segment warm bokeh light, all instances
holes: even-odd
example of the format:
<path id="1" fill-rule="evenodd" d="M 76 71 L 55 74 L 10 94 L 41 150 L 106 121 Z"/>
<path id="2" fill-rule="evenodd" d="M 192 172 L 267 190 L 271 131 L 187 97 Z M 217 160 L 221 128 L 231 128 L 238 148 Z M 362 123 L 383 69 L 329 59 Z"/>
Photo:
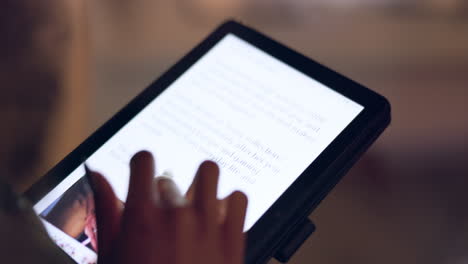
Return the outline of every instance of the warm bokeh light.
<path id="1" fill-rule="evenodd" d="M 426 264 L 465 263 L 468 258 L 468 184 L 468 73 L 468 0 L 191 0 L 100 0 L 65 0 L 68 22 L 72 24 L 68 61 L 61 68 L 62 93 L 49 130 L 41 172 L 53 165 L 173 64 L 223 21 L 229 18 L 237 19 L 388 97 L 393 106 L 393 123 L 368 154 L 338 186 L 311 217 L 316 222 L 318 231 L 300 250 L 291 263 L 317 263 L 338 264 L 349 263 L 372 264 L 403 263 Z M 41 113 L 31 106 L 17 107 L 25 97 L 23 93 L 19 99 L 9 100 L 17 106 L 0 111 L 0 115 L 13 128 L 19 119 L 9 113 L 16 111 L 40 123 L 18 123 L 25 135 L 6 129 L 6 141 L 11 141 L 9 137 L 32 138 L 37 135 L 32 124 L 46 124 L 47 118 L 38 118 L 30 113 Z M 59 52 L 54 45 L 47 45 L 49 55 Z M 35 180 L 38 176 L 29 176 L 28 181 Z M 37 60 L 46 64 L 50 59 Z M 34 40 L 41 43 L 42 36 Z"/>

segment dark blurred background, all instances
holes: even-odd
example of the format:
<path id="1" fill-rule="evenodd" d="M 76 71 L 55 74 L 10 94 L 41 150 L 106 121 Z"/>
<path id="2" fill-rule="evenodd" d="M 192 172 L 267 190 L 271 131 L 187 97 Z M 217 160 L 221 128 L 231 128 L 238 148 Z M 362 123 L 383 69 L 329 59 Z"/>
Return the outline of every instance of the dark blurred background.
<path id="1" fill-rule="evenodd" d="M 82 76 L 75 72 L 68 77 L 73 85 L 67 88 L 68 103 L 63 103 L 61 112 L 73 114 L 58 119 L 53 135 L 67 134 L 66 143 L 50 148 L 42 165 L 43 170 L 56 162 L 192 48 L 226 18 L 236 18 L 299 51 L 386 96 L 393 104 L 393 122 L 391 126 L 353 170 L 342 181 L 310 217 L 316 222 L 318 230 L 297 253 L 291 263 L 326 263 L 331 264 L 370 263 L 438 263 L 468 263 L 468 179 L 468 34 L 468 1 L 459 0 L 180 0 L 102 0 L 88 2 L 88 6 L 77 17 L 75 23 L 80 30 L 80 41 L 75 41 L 76 49 L 75 58 L 81 59 Z M 57 125 L 71 120 L 74 128 L 72 134 L 63 132 L 70 126 Z M 84 76 L 90 81 L 79 85 L 72 81 Z"/>

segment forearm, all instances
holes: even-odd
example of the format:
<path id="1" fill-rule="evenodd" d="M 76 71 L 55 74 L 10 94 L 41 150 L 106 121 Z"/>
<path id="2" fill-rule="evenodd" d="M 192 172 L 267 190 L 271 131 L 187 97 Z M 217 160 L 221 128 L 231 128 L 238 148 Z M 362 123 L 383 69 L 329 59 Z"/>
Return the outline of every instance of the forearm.
<path id="1" fill-rule="evenodd" d="M 23 264 L 37 263 L 64 264 L 72 263 L 69 259 L 51 240 L 47 234 L 41 222 L 32 209 L 28 202 L 13 192 L 11 188 L 4 182 L 0 180 L 0 257 L 3 263 L 14 263 Z"/>

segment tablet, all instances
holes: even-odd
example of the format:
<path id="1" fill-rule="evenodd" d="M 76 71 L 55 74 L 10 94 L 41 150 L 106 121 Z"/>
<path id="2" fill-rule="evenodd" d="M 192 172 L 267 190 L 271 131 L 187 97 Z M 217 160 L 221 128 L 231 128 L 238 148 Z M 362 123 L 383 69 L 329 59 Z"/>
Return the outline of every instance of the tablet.
<path id="1" fill-rule="evenodd" d="M 96 250 L 85 229 L 92 220 L 93 206 L 91 191 L 84 177 L 84 161 L 94 170 L 101 172 L 111 184 L 117 196 L 122 202 L 126 200 L 129 178 L 129 160 L 137 151 L 146 150 L 154 153 L 159 174 L 170 175 L 182 191 L 186 192 L 200 163 L 205 160 L 214 160 L 220 167 L 219 199 L 225 197 L 235 190 L 241 190 L 248 196 L 249 202 L 244 230 L 248 234 L 246 263 L 260 263 L 274 254 L 283 238 L 312 211 L 344 174 L 390 123 L 390 105 L 385 98 L 255 31 L 234 21 L 230 21 L 223 24 L 187 55 L 78 147 L 27 192 L 52 239 L 78 263 L 92 263 L 96 261 Z"/>

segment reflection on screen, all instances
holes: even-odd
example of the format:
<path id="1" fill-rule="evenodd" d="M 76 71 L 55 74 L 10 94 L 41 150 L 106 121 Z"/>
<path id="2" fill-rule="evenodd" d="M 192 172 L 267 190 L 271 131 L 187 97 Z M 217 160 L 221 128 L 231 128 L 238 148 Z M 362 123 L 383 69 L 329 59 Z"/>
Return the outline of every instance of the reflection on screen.
<path id="1" fill-rule="evenodd" d="M 200 163 L 207 159 L 216 161 L 221 169 L 218 197 L 223 198 L 236 189 L 246 193 L 249 199 L 245 230 L 249 230 L 277 199 L 358 114 L 362 111 L 363 107 L 339 94 L 233 35 L 228 35 L 222 40 L 89 158 L 88 163 L 91 168 L 100 172 L 109 180 L 119 199 L 125 201 L 127 193 L 129 169 L 128 164 L 132 155 L 141 150 L 150 150 L 156 157 L 158 175 L 169 172 L 183 192 L 187 190 Z M 35 206 L 36 212 L 44 217 L 49 232 L 55 240 L 66 240 L 68 244 L 84 250 L 74 250 L 75 260 L 80 263 L 96 257 L 93 248 L 77 238 L 69 239 L 69 235 L 48 219 L 44 211 L 54 211 L 52 207 L 60 205 L 60 201 L 84 174 L 84 169 L 79 167 Z"/>

